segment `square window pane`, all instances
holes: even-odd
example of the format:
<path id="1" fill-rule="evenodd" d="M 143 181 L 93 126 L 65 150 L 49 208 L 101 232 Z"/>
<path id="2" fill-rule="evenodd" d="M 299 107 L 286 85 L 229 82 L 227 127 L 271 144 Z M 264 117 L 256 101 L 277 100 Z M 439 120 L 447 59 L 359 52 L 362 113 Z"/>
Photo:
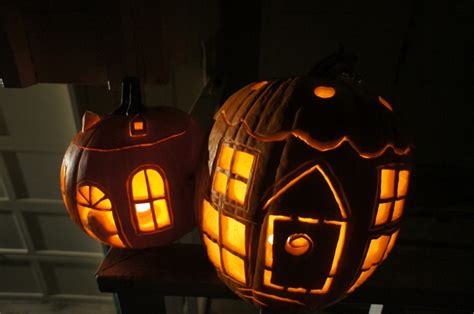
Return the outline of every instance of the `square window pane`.
<path id="1" fill-rule="evenodd" d="M 246 254 L 246 239 L 245 234 L 246 230 L 246 226 L 242 223 L 230 217 L 223 215 L 221 223 L 222 237 L 223 246 L 236 252 L 243 256 L 247 255 Z"/>
<path id="2" fill-rule="evenodd" d="M 215 174 L 213 185 L 213 187 L 214 191 L 218 192 L 224 195 L 226 194 L 227 183 L 228 179 L 227 175 L 219 171 L 218 170 Z"/>
<path id="3" fill-rule="evenodd" d="M 395 173 L 396 171 L 392 169 L 383 169 L 381 170 L 380 185 L 380 199 L 384 199 L 393 198 L 394 196 L 395 188 L 394 183 L 395 185 Z"/>
<path id="4" fill-rule="evenodd" d="M 403 213 L 404 206 L 405 200 L 403 199 L 399 200 L 398 199 L 395 203 L 392 219 L 392 221 L 394 221 L 400 219 Z"/>
<path id="5" fill-rule="evenodd" d="M 213 208 L 211 204 L 206 200 L 205 199 L 203 203 L 202 222 L 202 227 L 203 231 L 216 240 L 219 238 L 219 214 L 217 210 Z"/>
<path id="6" fill-rule="evenodd" d="M 380 225 L 386 223 L 389 219 L 390 215 L 390 211 L 392 203 L 393 202 L 387 202 L 385 203 L 380 203 L 378 206 L 377 212 L 375 220 L 375 225 Z"/>
<path id="7" fill-rule="evenodd" d="M 248 179 L 250 176 L 254 160 L 254 156 L 251 154 L 241 151 L 236 151 L 232 166 L 232 173 L 236 174 L 246 179 Z"/>
<path id="8" fill-rule="evenodd" d="M 216 268 L 221 269 L 222 269 L 221 264 L 220 252 L 218 244 L 214 242 L 206 235 L 203 236 L 204 245 L 206 246 L 207 252 L 209 259 Z"/>
<path id="9" fill-rule="evenodd" d="M 232 148 L 227 145 L 222 145 L 221 148 L 219 157 L 218 162 L 218 166 L 223 169 L 229 171 L 234 149 Z"/>
<path id="10" fill-rule="evenodd" d="M 244 204 L 247 190 L 247 184 L 239 180 L 234 179 L 230 179 L 228 193 L 228 197 L 232 200 L 237 202 L 240 204 Z"/>
<path id="11" fill-rule="evenodd" d="M 398 185 L 397 190 L 397 195 L 398 197 L 405 196 L 407 193 L 408 186 L 409 180 L 409 171 L 407 170 L 401 170 L 399 173 Z"/>
<path id="12" fill-rule="evenodd" d="M 225 249 L 222 249 L 222 255 L 225 272 L 234 279 L 246 285 L 245 265 L 244 260 Z"/>

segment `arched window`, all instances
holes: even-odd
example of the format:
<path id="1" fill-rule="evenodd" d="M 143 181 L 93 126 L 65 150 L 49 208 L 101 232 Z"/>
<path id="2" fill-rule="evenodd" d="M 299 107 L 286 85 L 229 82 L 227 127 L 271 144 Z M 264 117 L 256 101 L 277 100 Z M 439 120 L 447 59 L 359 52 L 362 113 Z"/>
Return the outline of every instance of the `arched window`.
<path id="1" fill-rule="evenodd" d="M 133 209 L 137 224 L 137 232 L 144 233 L 153 232 L 167 227 L 171 225 L 171 219 L 172 219 L 167 199 L 167 194 L 165 181 L 162 175 L 155 168 L 142 168 L 133 175 L 131 179 L 131 198 L 133 205 Z"/>
<path id="2" fill-rule="evenodd" d="M 112 203 L 103 190 L 94 184 L 85 183 L 79 185 L 76 194 L 77 207 L 81 223 L 87 233 L 94 238 L 102 242 L 119 247 L 125 247 L 119 236 L 113 215 L 112 208 Z"/>

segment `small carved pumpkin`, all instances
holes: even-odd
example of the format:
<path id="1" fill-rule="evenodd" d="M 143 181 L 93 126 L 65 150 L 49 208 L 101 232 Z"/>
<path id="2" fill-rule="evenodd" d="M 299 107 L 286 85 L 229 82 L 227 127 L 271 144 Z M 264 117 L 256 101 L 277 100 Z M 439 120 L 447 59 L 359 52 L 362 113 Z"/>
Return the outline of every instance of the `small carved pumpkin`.
<path id="1" fill-rule="evenodd" d="M 307 76 L 252 83 L 233 94 L 217 112 L 208 147 L 209 158 L 202 176 L 197 198 L 199 222 L 209 259 L 216 268 L 219 276 L 237 295 L 261 307 L 281 308 L 289 311 L 295 308 L 321 308 L 337 301 L 353 291 L 365 281 L 385 259 L 393 247 L 398 235 L 410 176 L 410 147 L 399 132 L 392 106 L 385 99 L 367 93 L 359 79 L 346 70 L 350 67 L 339 57 L 322 63 Z"/>
<path id="2" fill-rule="evenodd" d="M 144 248 L 170 243 L 192 229 L 195 224 L 192 211 L 194 192 L 194 174 L 198 161 L 200 148 L 204 139 L 203 133 L 189 115 L 172 108 L 162 107 L 147 111 L 138 107 L 141 103 L 137 83 L 133 80 L 125 80 L 123 89 L 122 104 L 113 114 L 101 116 L 88 112 L 84 113 L 82 130 L 75 136 L 65 154 L 61 170 L 61 184 L 63 200 L 73 221 L 77 224 L 91 237 L 101 242 L 115 247 Z"/>

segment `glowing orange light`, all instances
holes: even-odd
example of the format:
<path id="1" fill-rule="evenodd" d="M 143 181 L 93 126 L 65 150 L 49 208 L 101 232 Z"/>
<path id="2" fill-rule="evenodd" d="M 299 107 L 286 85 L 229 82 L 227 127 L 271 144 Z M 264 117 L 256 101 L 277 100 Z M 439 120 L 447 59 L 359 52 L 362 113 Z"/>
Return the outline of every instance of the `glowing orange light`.
<path id="1" fill-rule="evenodd" d="M 60 183 L 61 193 L 64 200 L 65 200 L 65 191 L 66 189 L 65 184 L 66 186 L 65 178 L 66 166 L 64 160 L 61 166 L 60 173 Z"/>
<path id="2" fill-rule="evenodd" d="M 247 191 L 247 184 L 239 180 L 234 179 L 230 179 L 229 181 L 228 196 L 231 200 L 238 202 L 240 204 L 244 204 Z"/>
<path id="3" fill-rule="evenodd" d="M 107 239 L 107 243 L 111 244 L 112 246 L 121 248 L 125 248 L 125 246 L 120 238 L 118 234 L 111 236 Z"/>
<path id="4" fill-rule="evenodd" d="M 148 195 L 148 185 L 147 180 L 145 174 L 145 170 L 141 170 L 135 174 L 132 180 L 132 188 L 133 198 L 135 201 L 139 201 L 148 200 L 149 196 Z"/>
<path id="5" fill-rule="evenodd" d="M 79 148 L 86 151 L 108 152 L 113 152 L 127 150 L 142 147 L 150 147 L 167 141 L 183 135 L 187 132 L 186 131 L 182 131 L 182 132 L 175 134 L 169 136 L 155 141 L 150 143 L 145 143 L 137 144 L 126 146 L 115 148 L 101 148 L 87 147 L 82 145 L 78 143 L 76 138 L 73 142 L 74 145 Z"/>
<path id="6" fill-rule="evenodd" d="M 96 186 L 87 184 L 79 187 L 76 194 L 77 209 L 81 223 L 85 231 L 93 238 L 102 242 L 113 245 L 117 247 L 126 247 L 118 236 L 118 232 L 112 212 L 112 205 L 110 201 L 102 190 Z"/>
<path id="7" fill-rule="evenodd" d="M 133 122 L 133 129 L 136 131 L 140 131 L 144 130 L 144 123 L 142 122 L 136 121 L 138 122 Z"/>
<path id="8" fill-rule="evenodd" d="M 392 204 L 391 202 L 388 202 L 384 203 L 380 203 L 378 206 L 377 212 L 375 220 L 375 225 L 380 225 L 386 223 L 389 219 L 391 206 Z"/>
<path id="9" fill-rule="evenodd" d="M 391 111 L 393 111 L 392 105 L 386 100 L 380 96 L 378 96 L 378 101 L 385 107 Z"/>
<path id="10" fill-rule="evenodd" d="M 366 270 L 377 264 L 381 262 L 386 249 L 390 240 L 390 236 L 386 235 L 383 235 L 379 237 L 370 241 L 369 249 L 368 250 L 362 268 Z"/>
<path id="11" fill-rule="evenodd" d="M 220 193 L 224 195 L 226 194 L 227 185 L 228 177 L 223 173 L 219 171 L 217 171 L 216 173 L 215 171 L 214 179 L 213 188 L 215 191 Z"/>
<path id="12" fill-rule="evenodd" d="M 233 154 L 233 148 L 232 148 L 227 145 L 222 145 L 220 153 L 218 160 L 218 166 L 223 169 L 225 170 L 229 170 L 230 168 L 231 163 Z"/>
<path id="13" fill-rule="evenodd" d="M 336 149 L 344 143 L 348 143 L 358 154 L 361 157 L 367 159 L 377 158 L 384 154 L 389 148 L 393 150 L 396 155 L 406 155 L 411 151 L 411 147 L 401 148 L 396 147 L 391 143 L 389 143 L 377 151 L 369 152 L 360 150 L 356 144 L 349 138 L 345 136 L 335 140 L 324 142 L 314 139 L 307 133 L 300 130 L 284 131 L 269 135 L 262 135 L 252 131 L 252 130 L 245 120 L 240 120 L 235 123 L 231 123 L 226 116 L 225 111 L 221 110 L 215 117 L 216 121 L 220 116 L 229 127 L 235 127 L 241 125 L 247 134 L 257 140 L 263 142 L 285 141 L 289 136 L 293 136 L 298 139 L 303 141 L 304 143 L 317 150 L 324 152 Z"/>
<path id="14" fill-rule="evenodd" d="M 228 216 L 222 215 L 221 220 L 222 242 L 224 246 L 238 253 L 243 256 L 247 255 L 246 254 L 246 238 L 245 234 L 246 232 L 246 228 L 244 224 Z"/>
<path id="15" fill-rule="evenodd" d="M 348 291 L 350 293 L 363 284 L 374 272 L 380 263 L 385 260 L 392 249 L 396 241 L 399 231 L 399 229 L 391 235 L 383 235 L 377 238 L 371 240 L 362 268 L 362 270 L 359 276 L 355 282 Z"/>
<path id="16" fill-rule="evenodd" d="M 273 245 L 274 237 L 274 235 L 272 234 L 270 234 L 267 239 L 268 243 L 272 245 Z"/>
<path id="17" fill-rule="evenodd" d="M 346 234 L 346 227 L 347 223 L 342 221 L 337 221 L 327 220 L 322 223 L 340 226 L 339 236 L 337 242 L 334 256 L 329 275 L 321 289 L 311 289 L 309 292 L 313 294 L 323 294 L 328 292 L 333 281 L 332 277 L 336 274 L 344 246 Z M 264 257 L 265 263 L 265 267 L 271 269 L 273 265 L 273 247 L 274 225 L 275 221 L 292 221 L 291 217 L 279 215 L 269 215 L 267 219 L 265 243 L 265 253 Z M 299 234 L 295 234 L 291 240 L 297 240 L 293 243 L 296 250 L 304 251 L 306 246 L 305 241 L 311 241 L 311 246 L 313 245 L 312 240 L 305 235 Z M 271 282 L 272 271 L 265 269 L 263 281 L 265 286 L 281 290 L 283 286 L 276 285 Z M 320 222 L 316 219 L 301 217 L 297 217 L 298 221 L 309 223 L 317 223 Z M 301 291 L 301 287 L 288 287 L 288 291 L 292 288 L 294 292 Z M 304 240 L 299 238 L 305 238 Z"/>
<path id="18" fill-rule="evenodd" d="M 206 200 L 204 200 L 203 205 L 202 224 L 202 228 L 204 232 L 208 234 L 215 239 L 219 239 L 219 214 L 217 210 L 213 208 L 213 206 Z"/>
<path id="19" fill-rule="evenodd" d="M 148 168 L 139 171 L 135 173 L 131 180 L 131 190 L 135 211 L 135 215 L 138 224 L 137 226 L 140 232 L 152 232 L 167 227 L 171 225 L 171 217 L 167 202 L 165 198 L 165 182 L 161 174 L 156 169 Z"/>
<path id="20" fill-rule="evenodd" d="M 307 293 L 308 290 L 304 288 L 298 287 L 299 288 L 288 287 L 288 292 L 295 293 Z"/>
<path id="21" fill-rule="evenodd" d="M 306 176 L 310 174 L 316 170 L 318 170 L 325 180 L 330 188 L 337 203 L 340 211 L 341 217 L 345 219 L 347 215 L 342 202 L 338 194 L 331 181 L 327 175 L 324 171 L 319 165 L 315 165 L 298 176 L 292 180 L 271 197 L 264 205 L 263 209 L 267 209 L 272 202 L 279 197 L 299 181 Z"/>
<path id="22" fill-rule="evenodd" d="M 298 221 L 306 223 L 317 224 L 319 221 L 319 219 L 310 218 L 306 217 L 298 217 Z"/>
<path id="23" fill-rule="evenodd" d="M 312 294 L 324 294 L 328 292 L 331 285 L 333 281 L 333 278 L 329 278 L 331 277 L 327 278 L 322 288 L 320 289 L 311 289 L 310 292 Z"/>
<path id="24" fill-rule="evenodd" d="M 220 270 L 222 270 L 220 252 L 218 244 L 214 242 L 206 235 L 204 235 L 203 240 L 206 247 L 208 256 L 213 265 Z"/>
<path id="25" fill-rule="evenodd" d="M 385 260 L 386 259 L 393 248 L 397 239 L 397 238 L 399 234 L 399 230 L 398 230 L 391 235 L 389 243 L 386 250 L 384 254 L 383 260 Z"/>
<path id="26" fill-rule="evenodd" d="M 251 90 L 255 91 L 260 89 L 269 83 L 268 81 L 263 81 L 256 83 L 252 86 Z"/>
<path id="27" fill-rule="evenodd" d="M 246 179 L 250 177 L 251 172 L 254 161 L 254 156 L 251 154 L 241 151 L 236 151 L 232 167 L 232 173 L 236 174 Z"/>
<path id="28" fill-rule="evenodd" d="M 317 86 L 314 90 L 314 95 L 315 95 L 320 98 L 326 99 L 331 98 L 335 95 L 336 91 L 333 87 L 327 86 Z"/>
<path id="29" fill-rule="evenodd" d="M 149 192 L 150 192 L 152 198 L 161 198 L 165 196 L 165 184 L 162 176 L 155 170 L 151 169 L 147 169 L 146 172 L 147 177 L 148 181 Z"/>
<path id="30" fill-rule="evenodd" d="M 409 180 L 409 171 L 407 170 L 401 170 L 399 173 L 399 177 L 397 191 L 397 195 L 398 197 L 405 196 L 407 193 L 408 186 Z"/>
<path id="31" fill-rule="evenodd" d="M 222 250 L 222 256 L 223 266 L 226 274 L 240 282 L 246 284 L 245 264 L 243 259 L 233 254 L 229 251 L 224 248 Z"/>
<path id="32" fill-rule="evenodd" d="M 278 290 L 282 290 L 285 288 L 282 286 L 271 283 L 272 273 L 272 271 L 264 269 L 264 285 L 269 286 L 267 287 L 273 288 Z"/>
<path id="33" fill-rule="evenodd" d="M 266 232 L 266 239 L 268 239 L 265 243 L 265 266 L 271 268 L 272 268 L 273 262 L 273 233 L 274 221 L 278 220 L 281 221 L 291 221 L 291 218 L 286 216 L 269 215 L 268 220 Z M 269 239 L 271 238 L 271 244 L 269 240 Z"/>
<path id="34" fill-rule="evenodd" d="M 347 222 L 331 221 L 325 221 L 324 224 L 329 224 L 340 225 L 340 228 L 339 235 L 336 247 L 332 265 L 331 264 L 330 276 L 334 276 L 335 275 L 337 271 L 344 246 L 345 243 L 346 233 Z"/>
<path id="35" fill-rule="evenodd" d="M 138 222 L 138 226 L 140 230 L 140 231 L 147 232 L 154 231 L 155 229 L 155 225 L 153 217 L 153 213 L 151 211 L 151 204 L 149 203 L 138 203 L 140 204 L 135 204 L 136 215 Z"/>
<path id="36" fill-rule="evenodd" d="M 156 220 L 159 228 L 162 228 L 171 225 L 170 211 L 169 211 L 166 200 L 164 199 L 160 199 L 153 202 L 153 205 L 155 213 Z"/>
<path id="37" fill-rule="evenodd" d="M 311 250 L 313 246 L 313 242 L 312 240 L 308 235 L 304 234 L 293 234 L 288 237 L 286 242 L 285 245 L 285 251 L 294 256 L 300 256 L 307 253 Z"/>
<path id="38" fill-rule="evenodd" d="M 381 182 L 380 195 L 380 199 L 394 198 L 395 188 L 395 175 L 396 171 L 392 169 L 382 169 L 381 172 Z"/>
<path id="39" fill-rule="evenodd" d="M 362 271 L 361 273 L 356 281 L 351 287 L 348 291 L 348 293 L 350 293 L 363 284 L 373 273 L 376 270 L 377 266 L 374 266 L 369 269 L 370 270 Z"/>
<path id="40" fill-rule="evenodd" d="M 405 201 L 404 199 L 400 199 L 395 202 L 394 211 L 393 210 L 392 221 L 394 221 L 400 219 L 403 213 L 404 205 Z"/>

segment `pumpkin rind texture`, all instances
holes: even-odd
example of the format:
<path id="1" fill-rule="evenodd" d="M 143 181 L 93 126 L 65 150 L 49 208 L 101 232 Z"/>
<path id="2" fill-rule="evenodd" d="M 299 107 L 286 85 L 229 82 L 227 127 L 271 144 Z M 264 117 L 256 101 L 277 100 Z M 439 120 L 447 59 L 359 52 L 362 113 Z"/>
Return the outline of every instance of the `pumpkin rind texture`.
<path id="1" fill-rule="evenodd" d="M 144 112 L 127 115 L 112 114 L 101 117 L 88 111 L 83 117 L 83 129 L 75 137 L 66 151 L 61 169 L 61 187 L 63 199 L 72 220 L 91 237 L 105 244 L 116 247 L 143 248 L 158 246 L 173 242 L 192 229 L 196 223 L 193 218 L 194 177 L 205 135 L 189 115 L 173 108 L 159 107 Z"/>
<path id="2" fill-rule="evenodd" d="M 208 159 L 201 172 L 196 200 L 198 219 L 207 253 L 219 276 L 237 295 L 258 306 L 291 310 L 302 308 L 322 308 L 336 302 L 358 288 L 387 257 L 397 238 L 409 184 L 411 148 L 409 142 L 399 130 L 396 113 L 393 108 L 369 93 L 354 80 L 343 76 L 322 77 L 308 76 L 252 83 L 233 94 L 215 114 L 215 122 L 209 137 Z"/>

